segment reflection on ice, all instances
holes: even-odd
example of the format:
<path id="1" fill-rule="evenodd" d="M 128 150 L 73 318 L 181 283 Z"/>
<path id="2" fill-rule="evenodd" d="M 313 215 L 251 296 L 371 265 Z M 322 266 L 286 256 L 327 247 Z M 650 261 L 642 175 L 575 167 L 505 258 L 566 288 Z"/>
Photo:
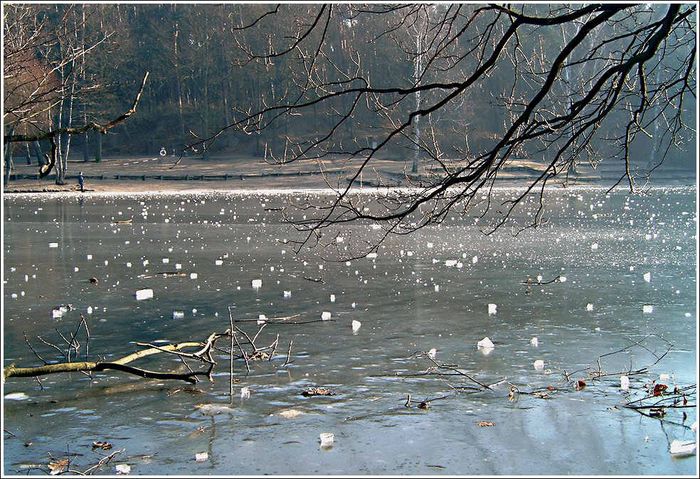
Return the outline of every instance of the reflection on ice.
<path id="1" fill-rule="evenodd" d="M 74 441 L 107 431 L 129 439 L 116 446 L 150 454 L 157 443 L 159 453 L 133 470 L 147 475 L 184 463 L 171 471 L 186 475 L 203 471 L 191 458 L 212 440 L 208 473 L 225 474 L 235 465 L 242 474 L 307 472 L 307 458 L 316 458 L 319 433 L 332 430 L 343 440 L 321 457 L 330 464 L 363 464 L 371 473 L 429 474 L 426 464 L 442 464 L 446 473 L 508 474 L 514 471 L 502 462 L 470 460 L 508 455 L 510 464 L 532 474 L 553 472 L 552 453 L 540 444 L 556 444 L 568 452 L 556 468 L 577 457 L 582 468 L 567 472 L 619 473 L 619 457 L 635 457 L 628 465 L 630 474 L 696 472 L 684 459 L 671 460 L 664 434 L 631 412 L 613 408 L 642 384 L 635 377 L 625 393 L 620 372 L 654 362 L 642 354 L 626 352 L 605 369 L 614 373 L 602 389 L 587 379 L 587 388 L 546 401 L 523 393 L 513 402 L 507 400 L 508 387 L 474 393 L 453 389 L 457 378 L 413 376 L 434 365 L 424 355 L 450 365 L 489 385 L 505 378 L 524 392 L 562 386 L 560 371 L 586 370 L 599 356 L 660 331 L 675 347 L 650 373 L 669 372 L 680 385 L 695 379 L 695 245 L 694 190 L 653 190 L 637 198 L 574 187 L 557 193 L 547 205 L 548 224 L 512 236 L 510 229 L 485 237 L 479 230 L 487 221 L 455 215 L 412 236 L 393 237 L 363 259 L 334 258 L 325 264 L 319 256 L 357 248 L 384 231 L 369 224 L 324 232 L 325 250 L 293 252 L 298 237 L 278 209 L 307 194 L 251 193 L 89 196 L 80 207 L 76 197 L 6 197 L 5 247 L 5 357 L 19 365 L 38 361 L 24 344 L 23 330 L 31 337 L 58 328 L 72 334 L 80 312 L 88 310 L 90 331 L 89 354 L 116 357 L 133 352 L 136 343 L 198 341 L 229 328 L 229 313 L 253 339 L 262 313 L 265 326 L 256 344 L 279 342 L 271 361 L 252 361 L 247 376 L 243 360 L 236 360 L 233 405 L 229 396 L 227 343 L 215 356 L 218 365 L 213 384 L 203 380 L 192 388 L 169 382 L 128 381 L 122 373 L 49 379 L 42 390 L 33 382 L 9 381 L 4 386 L 10 395 L 28 387 L 33 401 L 6 401 L 5 428 L 47 440 L 25 449 L 20 441 L 5 441 L 5 456 L 16 462 L 35 460 L 60 441 Z M 403 405 L 409 392 L 417 401 L 450 395 L 419 415 Z M 63 406 L 100 411 L 100 423 L 74 413 L 54 411 L 53 398 Z M 336 389 L 337 397 L 302 398 L 298 391 L 320 386 Z M 70 301 L 77 310 L 55 321 L 48 312 Z M 497 427 L 477 431 L 465 427 L 472 419 L 493 421 Z M 109 385 L 132 388 L 112 397 L 94 391 Z M 277 458 L 261 466 L 258 451 L 275 447 Z M 486 335 L 496 337 L 500 348 L 474 348 Z M 134 301 L 134 292 L 146 289 L 160 292 L 147 301 Z M 134 218 L 132 225 L 111 225 L 117 211 Z M 430 441 L 407 442 L 429 430 L 440 430 Z M 52 413 L 50 429 L 29 418 Z M 237 401 L 244 386 L 254 392 L 255 400 Z M 280 325 L 267 318 L 290 317 L 290 324 Z M 582 435 L 596 436 L 603 443 L 581 441 Z M 654 275 L 654 283 L 641 281 L 644 271 Z M 640 438 L 649 435 L 649 447 L 638 448 Z M 669 438 L 688 439 L 669 427 Z M 695 410 L 688 409 L 687 425 L 695 421 Z M 58 249 L 47 249 L 48 242 L 58 242 Z M 457 447 L 463 454 L 444 456 Z M 649 349 L 662 352 L 664 343 Z M 654 314 L 641 315 L 651 305 Z M 455 421 L 460 413 L 470 421 Z"/>

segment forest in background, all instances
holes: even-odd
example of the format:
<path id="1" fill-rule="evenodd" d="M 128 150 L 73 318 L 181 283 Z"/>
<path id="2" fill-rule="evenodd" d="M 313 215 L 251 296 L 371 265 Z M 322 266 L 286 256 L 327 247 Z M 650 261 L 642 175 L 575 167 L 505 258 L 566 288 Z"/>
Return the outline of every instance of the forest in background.
<path id="1" fill-rule="evenodd" d="M 334 85 L 351 86 L 361 80 L 376 88 L 410 88 L 421 82 L 457 82 L 478 65 L 477 54 L 459 59 L 460 68 L 443 68 L 438 59 L 426 66 L 431 29 L 451 13 L 450 4 L 437 4 L 423 17 L 407 17 L 405 9 L 355 4 L 335 4 L 323 29 L 310 29 L 304 44 L 294 40 L 297 33 L 323 15 L 322 5 L 189 4 L 28 4 L 5 6 L 3 19 L 5 40 L 5 130 L 31 132 L 48 128 L 52 122 L 63 126 L 91 121 L 107 121 L 122 113 L 129 106 L 146 70 L 150 75 L 136 115 L 102 135 L 91 131 L 72 139 L 71 158 L 94 159 L 98 141 L 102 155 L 156 155 L 162 147 L 177 152 L 256 111 L 304 97 L 311 103 Z M 422 134 L 436 138 L 426 140 L 454 146 L 452 151 L 444 151 L 445 156 L 464 156 L 465 149 L 484 150 L 501 136 L 521 98 L 536 92 L 537 83 L 518 72 L 518 89 L 514 92 L 515 62 L 530 62 L 533 68 L 559 52 L 563 43 L 577 33 L 576 23 L 538 30 L 536 35 L 518 37 L 522 49 L 530 57 L 502 59 L 485 78 L 446 107 L 427 116 Z M 395 97 L 392 115 L 384 115 L 366 98 L 351 106 L 352 96 L 343 95 L 290 114 L 268 113 L 266 128 L 231 129 L 207 144 L 208 151 L 197 150 L 195 154 L 221 154 L 263 157 L 274 147 L 313 138 L 352 106 L 352 117 L 334 130 L 329 152 L 369 147 L 395 126 L 392 118 L 408 115 L 421 101 L 430 102 L 430 91 Z M 17 116 L 11 110 L 21 89 L 36 88 L 27 75 L 35 80 L 48 75 L 64 86 L 59 101 L 49 92 Z M 402 158 L 413 154 L 414 144 L 409 137 L 388 144 L 382 153 L 385 157 Z M 586 68 L 571 68 L 564 72 L 562 99 L 575 91 Z M 693 169 L 695 159 L 691 148 L 670 151 L 670 158 Z M 640 135 L 631 146 L 633 155 L 647 155 L 654 149 L 648 138 Z M 473 28 L 476 36 L 500 26 L 487 24 L 488 17 L 475 17 Z M 682 117 L 694 125 L 695 105 L 688 102 Z M 667 55 L 668 69 L 681 60 L 679 51 Z M 534 157 L 537 152 L 524 150 L 516 153 L 523 158 Z M 531 5 L 530 11 L 541 13 L 550 6 Z M 664 9 L 655 4 L 649 15 L 660 15 Z M 471 5 L 461 14 L 465 17 L 481 5 Z M 307 46 L 319 44 L 314 56 Z M 28 146 L 15 144 L 15 153 Z M 30 38 L 33 32 L 41 32 L 41 38 Z M 66 86 L 72 90 L 67 104 Z M 620 113 L 621 126 L 628 117 Z M 475 40 L 465 35 L 464 43 Z M 12 67 L 24 73 L 13 74 Z"/>

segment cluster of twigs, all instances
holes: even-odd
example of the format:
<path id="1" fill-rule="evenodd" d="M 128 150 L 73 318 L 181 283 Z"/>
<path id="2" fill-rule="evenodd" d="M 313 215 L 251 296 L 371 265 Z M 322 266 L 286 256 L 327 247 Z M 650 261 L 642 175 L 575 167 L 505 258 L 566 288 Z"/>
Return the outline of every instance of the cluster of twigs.
<path id="1" fill-rule="evenodd" d="M 234 360 L 244 360 L 247 377 L 251 370 L 251 362 L 262 360 L 272 361 L 280 342 L 278 333 L 273 342 L 266 346 L 259 346 L 259 337 L 268 324 L 302 324 L 315 321 L 296 321 L 293 316 L 260 320 L 239 320 L 244 323 L 255 321 L 259 327 L 253 335 L 236 325 L 229 307 L 230 327 L 222 332 L 213 332 L 202 341 L 191 341 L 162 345 L 158 345 L 146 342 L 135 342 L 140 350 L 110 361 L 102 359 L 94 361 L 88 359 L 89 353 L 90 331 L 86 319 L 81 315 L 77 326 L 72 333 L 67 335 L 56 328 L 57 334 L 64 344 L 51 342 L 40 336 L 36 336 L 38 341 L 59 353 L 60 360 L 52 362 L 44 358 L 32 344 L 25 333 L 25 344 L 44 365 L 29 367 L 19 367 L 13 364 L 4 368 L 3 375 L 5 380 L 12 377 L 33 377 L 41 384 L 41 377 L 50 374 L 73 372 L 79 372 L 92 377 L 92 373 L 108 370 L 115 370 L 150 379 L 171 380 L 179 380 L 194 384 L 204 377 L 213 383 L 213 371 L 217 363 L 214 358 L 215 352 L 228 356 L 230 363 L 230 392 L 233 397 L 234 367 Z M 135 361 L 158 354 L 176 356 L 187 369 L 183 372 L 172 370 L 152 370 L 132 365 Z M 283 366 L 287 366 L 290 362 L 293 341 L 290 340 Z M 229 337 L 230 343 L 228 348 L 220 346 L 218 341 Z"/>
<path id="2" fill-rule="evenodd" d="M 684 409 L 696 408 L 696 385 L 670 387 L 651 376 L 650 368 L 658 364 L 674 347 L 661 336 L 650 334 L 638 340 L 633 340 L 625 347 L 598 356 L 591 366 L 575 371 L 560 370 L 560 383 L 541 387 L 513 384 L 506 378 L 491 382 L 476 378 L 471 372 L 454 364 L 443 363 L 436 360 L 435 355 L 424 351 L 415 352 L 411 357 L 426 359 L 432 364 L 424 370 L 414 373 L 403 373 L 399 377 L 434 377 L 445 383 L 455 393 L 432 398 L 427 398 L 417 404 L 418 409 L 428 409 L 433 401 L 450 398 L 455 394 L 494 393 L 504 385 L 509 386 L 508 401 L 517 401 L 520 395 L 526 395 L 541 399 L 552 399 L 556 393 L 580 391 L 600 386 L 604 388 L 613 387 L 622 389 L 624 400 L 620 407 L 635 411 L 647 417 L 659 419 L 671 424 L 689 428 L 685 423 L 687 415 Z M 603 363 L 614 357 L 633 350 L 642 350 L 651 355 L 653 360 L 650 364 L 640 367 L 634 367 L 631 362 L 626 369 L 607 369 Z M 660 353 L 648 347 L 644 342 L 653 337 L 665 342 L 665 349 Z M 670 419 L 669 410 L 682 410 L 682 421 L 678 422 Z M 630 386 L 623 388 L 620 382 L 622 377 L 635 379 Z M 408 394 L 404 407 L 413 407 L 412 396 Z"/>

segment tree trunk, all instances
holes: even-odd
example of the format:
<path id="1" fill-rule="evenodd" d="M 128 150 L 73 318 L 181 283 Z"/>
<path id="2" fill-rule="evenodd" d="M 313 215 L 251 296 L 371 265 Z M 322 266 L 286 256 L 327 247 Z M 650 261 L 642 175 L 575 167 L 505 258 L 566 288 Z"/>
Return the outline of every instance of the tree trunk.
<path id="1" fill-rule="evenodd" d="M 103 135 L 98 133 L 97 137 L 97 141 L 95 157 L 95 162 L 101 162 L 102 158 L 102 147 Z"/>
<path id="2" fill-rule="evenodd" d="M 182 82 L 181 75 L 181 70 L 179 58 L 179 49 L 178 45 L 179 29 L 179 25 L 176 23 L 175 27 L 176 29 L 174 33 L 174 54 L 175 62 L 174 66 L 176 81 L 176 89 L 178 105 L 178 109 L 180 132 L 180 137 L 178 140 L 178 144 L 184 141 L 185 135 L 185 126 L 183 108 Z"/>
<path id="3" fill-rule="evenodd" d="M 204 138 L 208 137 L 209 133 L 209 61 L 205 59 L 204 78 L 204 117 L 203 122 Z M 206 142 L 202 142 L 203 152 L 203 159 L 208 160 L 209 156 L 207 144 Z"/>
<path id="4" fill-rule="evenodd" d="M 5 166 L 4 184 L 7 185 L 9 184 L 10 177 L 12 170 L 13 165 L 12 154 L 12 143 L 8 142 L 5 145 L 5 149 L 4 153 L 5 163 L 4 168 Z M 14 129 L 12 126 L 9 131 L 9 135 L 14 134 Z"/>
<path id="5" fill-rule="evenodd" d="M 39 141 L 35 141 L 31 144 L 35 157 L 36 157 L 38 166 L 41 166 L 45 164 L 45 161 L 42 149 L 40 144 Z"/>
<path id="6" fill-rule="evenodd" d="M 88 162 L 89 160 L 89 149 L 88 134 L 86 131 L 83 136 L 83 150 L 82 148 L 83 156 L 83 162 Z M 85 115 L 85 119 L 87 122 L 87 118 Z"/>

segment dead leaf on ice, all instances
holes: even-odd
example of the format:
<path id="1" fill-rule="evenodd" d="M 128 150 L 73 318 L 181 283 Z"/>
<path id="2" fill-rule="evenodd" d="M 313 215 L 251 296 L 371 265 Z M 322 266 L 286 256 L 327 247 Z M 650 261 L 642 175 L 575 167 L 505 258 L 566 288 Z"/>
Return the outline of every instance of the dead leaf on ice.
<path id="1" fill-rule="evenodd" d="M 65 458 L 53 461 L 48 464 L 48 467 L 50 471 L 50 475 L 56 475 L 61 474 L 67 470 L 69 466 L 70 462 L 68 458 Z"/>

